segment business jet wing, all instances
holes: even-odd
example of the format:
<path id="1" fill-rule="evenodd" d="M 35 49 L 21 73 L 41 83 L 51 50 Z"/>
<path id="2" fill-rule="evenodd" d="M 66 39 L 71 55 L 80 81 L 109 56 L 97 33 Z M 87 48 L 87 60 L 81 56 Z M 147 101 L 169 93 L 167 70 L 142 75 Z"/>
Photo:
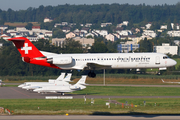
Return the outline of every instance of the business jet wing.
<path id="1" fill-rule="evenodd" d="M 162 79 L 161 79 L 163 83 L 175 83 L 180 84 L 180 82 L 166 82 Z"/>

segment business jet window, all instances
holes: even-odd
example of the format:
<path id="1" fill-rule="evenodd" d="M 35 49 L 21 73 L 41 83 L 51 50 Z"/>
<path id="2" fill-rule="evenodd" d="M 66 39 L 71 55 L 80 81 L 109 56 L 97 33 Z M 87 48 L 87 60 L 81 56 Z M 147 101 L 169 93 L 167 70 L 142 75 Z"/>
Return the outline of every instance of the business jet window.
<path id="1" fill-rule="evenodd" d="M 163 59 L 168 59 L 168 57 L 167 56 L 163 56 Z"/>
<path id="2" fill-rule="evenodd" d="M 111 58 L 108 59 L 111 60 Z"/>

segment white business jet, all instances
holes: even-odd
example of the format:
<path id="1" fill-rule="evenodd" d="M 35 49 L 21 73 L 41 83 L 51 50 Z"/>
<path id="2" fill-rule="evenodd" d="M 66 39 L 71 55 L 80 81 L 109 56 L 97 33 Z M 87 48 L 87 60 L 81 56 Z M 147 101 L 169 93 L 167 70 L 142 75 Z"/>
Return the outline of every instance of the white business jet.
<path id="1" fill-rule="evenodd" d="M 58 84 L 64 85 L 68 85 L 71 80 L 70 81 L 72 74 L 73 73 L 68 73 L 66 77 L 64 79 L 60 80 L 55 80 L 54 84 L 52 81 L 51 83 L 47 82 L 36 82 L 30 83 L 23 87 L 21 88 L 24 89 L 29 90 L 33 90 L 40 87 L 50 85 L 60 85 Z"/>
<path id="2" fill-rule="evenodd" d="M 63 80 L 65 75 L 65 73 L 61 73 L 61 74 L 58 78 L 54 80 L 55 79 L 49 79 L 48 81 L 49 83 L 53 83 L 58 80 Z M 38 83 L 48 83 L 46 82 L 26 82 L 24 83 L 19 85 L 18 87 L 22 88 L 23 87 L 27 86 L 31 84 Z"/>
<path id="3" fill-rule="evenodd" d="M 60 94 L 64 95 L 64 93 L 71 92 L 79 90 L 85 89 L 87 84 L 85 84 L 86 78 L 88 76 L 82 76 L 82 78 L 74 85 L 68 84 L 70 85 L 63 85 L 65 86 L 61 85 L 45 86 L 38 88 L 32 91 L 35 91 L 33 92 L 44 93 L 50 92 L 55 93 L 62 93 Z"/>

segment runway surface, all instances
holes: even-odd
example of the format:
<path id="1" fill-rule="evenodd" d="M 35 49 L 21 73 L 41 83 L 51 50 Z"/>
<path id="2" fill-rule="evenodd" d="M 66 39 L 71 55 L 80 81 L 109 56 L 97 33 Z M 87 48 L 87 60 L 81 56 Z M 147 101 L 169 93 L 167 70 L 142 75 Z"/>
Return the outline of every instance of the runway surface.
<path id="1" fill-rule="evenodd" d="M 138 87 L 180 87 L 180 85 L 141 85 L 127 84 L 105 84 L 107 85 L 99 84 L 91 84 L 88 86 L 125 86 Z"/>
<path id="2" fill-rule="evenodd" d="M 170 84 L 156 85 L 142 85 L 128 84 L 104 84 L 106 85 L 102 84 L 88 84 L 88 86 L 126 86 L 139 87 L 180 87 L 180 85 L 176 84 Z M 6 85 L 19 85 L 23 83 L 21 83 L 3 83 Z"/>
<path id="3" fill-rule="evenodd" d="M 53 93 L 41 94 L 29 91 L 27 91 L 17 87 L 0 87 L 0 99 L 45 99 L 46 96 L 62 96 L 59 94 Z M 99 95 L 79 95 L 67 93 L 67 94 L 64 95 L 67 96 L 71 96 L 75 99 L 81 98 L 85 98 L 83 97 L 86 96 L 86 98 L 180 98 L 180 96 L 111 96 L 103 95 L 105 96 Z"/>
<path id="4" fill-rule="evenodd" d="M 13 116 L 9 115 L 11 116 L 0 116 L 0 119 L 3 120 L 33 120 L 31 119 L 36 120 L 98 120 L 96 119 L 101 120 L 125 120 L 129 119 L 140 120 L 153 120 L 151 119 L 158 120 L 156 119 L 161 120 L 173 120 L 177 119 L 178 120 L 180 117 L 179 115 L 120 115 L 112 116 L 106 115 L 102 116 L 98 115 L 71 115 L 67 116 L 63 115 L 14 115 L 16 116 L 12 115 Z"/>

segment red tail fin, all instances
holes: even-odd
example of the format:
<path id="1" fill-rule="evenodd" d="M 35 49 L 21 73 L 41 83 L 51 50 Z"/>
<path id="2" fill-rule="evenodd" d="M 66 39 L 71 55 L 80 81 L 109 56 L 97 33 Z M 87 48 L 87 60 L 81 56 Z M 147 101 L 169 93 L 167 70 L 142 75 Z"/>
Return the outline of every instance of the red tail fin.
<path id="1" fill-rule="evenodd" d="M 21 57 L 27 58 L 26 57 L 30 58 L 43 57 L 45 56 L 30 42 L 27 38 L 23 37 L 18 37 L 9 39 L 8 40 L 13 42 L 17 48 L 21 55 Z"/>
<path id="2" fill-rule="evenodd" d="M 45 56 L 30 42 L 27 38 L 23 37 L 17 37 L 15 38 L 8 39 L 8 40 L 13 42 L 17 48 L 21 55 L 21 56 L 25 62 L 38 65 L 49 67 L 55 68 L 57 69 L 61 69 L 53 64 L 51 64 L 47 62 L 47 58 L 45 58 Z M 43 57 L 40 59 L 38 58 Z"/>

